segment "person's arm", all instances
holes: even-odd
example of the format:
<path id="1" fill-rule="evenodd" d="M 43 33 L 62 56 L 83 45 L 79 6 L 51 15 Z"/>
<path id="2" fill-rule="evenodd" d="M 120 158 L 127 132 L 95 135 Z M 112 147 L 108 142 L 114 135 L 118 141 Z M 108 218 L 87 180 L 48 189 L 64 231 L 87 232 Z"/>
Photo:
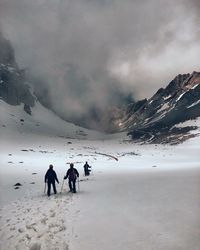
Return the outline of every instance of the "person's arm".
<path id="1" fill-rule="evenodd" d="M 69 170 L 68 170 L 65 177 L 63 178 L 66 179 L 67 179 L 69 175 Z"/>
<path id="2" fill-rule="evenodd" d="M 55 180 L 57 181 L 58 185 L 59 183 L 56 172 L 54 170 L 55 178 Z"/>
<path id="3" fill-rule="evenodd" d="M 76 174 L 79 179 L 79 174 L 76 168 Z"/>
<path id="4" fill-rule="evenodd" d="M 45 179 L 44 180 L 46 184 L 48 177 L 48 170 L 45 175 Z"/>

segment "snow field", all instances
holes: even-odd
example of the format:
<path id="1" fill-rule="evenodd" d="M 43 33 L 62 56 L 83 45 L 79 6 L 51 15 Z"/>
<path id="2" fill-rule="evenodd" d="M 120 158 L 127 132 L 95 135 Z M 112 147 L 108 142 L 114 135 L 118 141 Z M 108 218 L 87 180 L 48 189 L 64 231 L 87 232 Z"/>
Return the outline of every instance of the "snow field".
<path id="1" fill-rule="evenodd" d="M 74 125 L 62 121 L 51 112 L 38 105 L 33 111 L 33 116 L 29 116 L 23 112 L 22 107 L 12 107 L 0 101 L 0 111 L 1 115 L 0 128 L 1 137 L 0 146 L 0 240 L 0 250 L 7 250 L 122 250 L 200 250 L 200 219 L 199 215 L 200 209 L 199 182 L 200 178 L 200 137 L 193 138 L 184 143 L 177 146 L 161 145 L 139 145 L 128 141 L 124 134 L 108 136 L 103 134 L 85 130 Z M 80 191 L 76 194 L 68 193 L 68 185 L 66 180 L 61 194 L 60 192 L 63 179 L 70 162 L 74 163 L 80 174 Z M 49 199 L 44 193 L 44 176 L 48 168 L 49 164 L 53 164 L 60 183 L 57 186 L 57 195 L 52 194 Z M 83 165 L 87 160 L 92 167 L 91 177 L 83 177 Z M 23 184 L 17 190 L 14 185 L 19 182 Z"/>
<path id="2" fill-rule="evenodd" d="M 16 200 L 1 210 L 2 217 L 1 222 L 2 227 L 1 232 L 1 242 L 0 249 L 24 249 L 22 250 L 31 249 L 29 250 L 48 249 L 52 250 L 61 249 L 68 250 L 68 244 L 71 232 L 71 227 L 72 221 L 76 219 L 76 211 L 71 211 L 72 197 L 69 195 L 58 194 L 49 198 L 45 196 L 39 195 L 28 199 Z M 70 212 L 70 217 L 66 215 Z"/>
<path id="3" fill-rule="evenodd" d="M 152 172 L 116 173 L 110 174 L 102 173 L 95 177 L 95 182 L 92 180 L 84 183 L 84 192 L 80 195 L 75 207 L 80 209 L 81 212 L 78 219 L 75 223 L 76 231 L 79 237 L 78 239 L 73 239 L 70 245 L 70 249 L 74 250 L 85 249 L 93 249 L 97 250 L 104 249 L 112 250 L 117 249 L 135 249 L 148 250 L 152 249 L 173 250 L 179 249 L 184 250 L 191 249 L 198 250 L 200 243 L 199 237 L 200 227 L 199 213 L 200 209 L 199 187 L 200 169 L 168 171 L 160 171 L 153 167 Z"/>

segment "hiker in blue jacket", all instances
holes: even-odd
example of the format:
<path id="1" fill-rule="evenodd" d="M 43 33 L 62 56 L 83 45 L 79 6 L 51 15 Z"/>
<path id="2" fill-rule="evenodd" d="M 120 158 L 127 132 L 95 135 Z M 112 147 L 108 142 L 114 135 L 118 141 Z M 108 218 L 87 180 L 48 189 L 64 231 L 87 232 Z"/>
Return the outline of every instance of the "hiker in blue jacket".
<path id="1" fill-rule="evenodd" d="M 76 193 L 76 179 L 79 178 L 79 174 L 76 168 L 74 168 L 74 164 L 72 163 L 70 163 L 70 167 L 67 172 L 65 177 L 63 178 L 66 179 L 68 178 L 68 181 L 70 192 Z"/>

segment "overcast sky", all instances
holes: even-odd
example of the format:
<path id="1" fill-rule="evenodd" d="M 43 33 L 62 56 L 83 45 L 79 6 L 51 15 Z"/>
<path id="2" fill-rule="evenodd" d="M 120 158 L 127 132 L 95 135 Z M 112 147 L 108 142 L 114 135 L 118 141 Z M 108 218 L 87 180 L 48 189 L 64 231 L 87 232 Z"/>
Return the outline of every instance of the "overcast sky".
<path id="1" fill-rule="evenodd" d="M 61 106 L 70 111 L 80 113 L 95 103 L 106 105 L 113 102 L 118 93 L 127 93 L 131 92 L 136 99 L 150 97 L 159 88 L 165 86 L 179 73 L 189 73 L 200 70 L 200 0 L 88 0 L 0 0 L 0 26 L 5 37 L 11 41 L 15 51 L 18 64 L 22 67 L 30 68 L 33 74 L 42 76 L 46 81 L 50 91 L 54 106 L 58 108 Z"/>

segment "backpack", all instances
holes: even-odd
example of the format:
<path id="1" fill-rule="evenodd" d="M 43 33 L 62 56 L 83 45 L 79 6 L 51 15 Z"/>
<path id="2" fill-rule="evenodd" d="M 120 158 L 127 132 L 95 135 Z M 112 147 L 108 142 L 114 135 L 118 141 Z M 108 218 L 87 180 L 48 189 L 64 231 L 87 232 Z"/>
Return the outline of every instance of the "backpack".
<path id="1" fill-rule="evenodd" d="M 73 168 L 74 169 L 70 169 L 69 172 L 69 180 L 75 180 L 76 178 L 76 170 Z"/>

